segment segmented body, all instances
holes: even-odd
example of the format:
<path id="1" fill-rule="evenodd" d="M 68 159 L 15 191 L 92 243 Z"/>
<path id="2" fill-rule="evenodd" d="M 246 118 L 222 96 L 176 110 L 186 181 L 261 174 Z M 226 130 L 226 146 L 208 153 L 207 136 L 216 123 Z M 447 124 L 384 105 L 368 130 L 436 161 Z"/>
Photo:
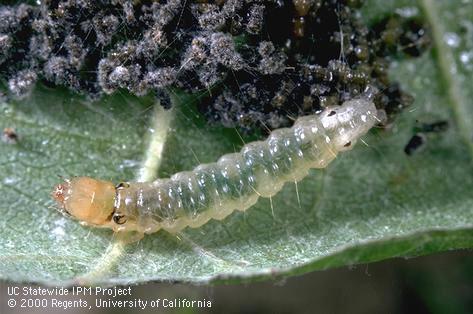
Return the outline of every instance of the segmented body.
<path id="1" fill-rule="evenodd" d="M 83 177 L 69 182 L 56 188 L 55 196 L 66 210 L 78 219 L 97 225 L 112 228 L 116 231 L 137 231 L 141 233 L 151 233 L 163 229 L 170 232 L 177 232 L 186 227 L 199 227 L 211 219 L 221 220 L 236 210 L 243 211 L 255 204 L 259 197 L 270 197 L 279 192 L 285 183 L 298 181 L 305 177 L 311 168 L 324 168 L 336 157 L 339 152 L 351 149 L 359 137 L 363 135 L 377 123 L 377 110 L 369 99 L 361 98 L 348 101 L 337 107 L 327 108 L 319 114 L 301 117 L 289 128 L 275 130 L 265 141 L 257 141 L 245 145 L 239 153 L 227 154 L 214 163 L 200 165 L 191 171 L 180 172 L 168 178 L 146 183 L 122 183 L 117 186 L 112 201 L 111 192 L 111 183 Z M 98 205 L 82 210 L 89 194 Z M 93 189 L 84 192 L 86 185 L 94 185 Z M 97 216 L 91 218 L 96 210 Z M 105 193 L 101 193 L 102 186 Z M 104 211 L 103 207 L 110 208 Z"/>
<path id="2" fill-rule="evenodd" d="M 212 218 L 221 220 L 236 210 L 243 211 L 255 204 L 259 197 L 270 197 L 279 192 L 285 183 L 298 181 L 305 177 L 311 168 L 324 168 L 334 159 L 339 151 L 350 149 L 358 137 L 370 129 L 376 122 L 376 109 L 370 101 L 363 99 L 348 101 L 340 107 L 325 110 L 319 115 L 312 115 L 299 118 L 291 128 L 278 129 L 271 133 L 267 140 L 254 142 L 245 145 L 239 153 L 227 154 L 214 163 L 200 165 L 192 171 L 180 172 L 167 179 L 159 179 L 151 183 L 130 183 L 123 187 L 118 187 L 115 205 L 117 212 L 129 217 L 135 217 L 137 230 L 147 233 L 162 229 L 175 233 L 187 226 L 199 227 Z M 123 229 L 128 228 L 124 223 Z"/>

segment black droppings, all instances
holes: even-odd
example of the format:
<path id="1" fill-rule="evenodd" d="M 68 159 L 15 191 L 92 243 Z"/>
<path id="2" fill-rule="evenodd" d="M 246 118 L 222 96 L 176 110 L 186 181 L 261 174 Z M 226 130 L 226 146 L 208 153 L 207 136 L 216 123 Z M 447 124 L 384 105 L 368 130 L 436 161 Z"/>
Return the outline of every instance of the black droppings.
<path id="1" fill-rule="evenodd" d="M 422 123 L 418 126 L 415 128 L 417 132 L 432 133 L 438 133 L 446 131 L 449 127 L 449 125 L 448 121 L 444 120 L 440 120 L 435 122 L 429 123 Z"/>
<path id="2" fill-rule="evenodd" d="M 198 93 L 201 99 L 198 108 L 209 121 L 244 130 L 260 129 L 265 131 L 293 124 L 291 118 L 314 113 L 328 106 L 339 105 L 345 101 L 360 96 L 370 85 L 380 91 L 372 98 L 378 109 L 384 109 L 390 119 L 410 103 L 410 99 L 388 75 L 390 55 L 402 53 L 416 57 L 430 45 L 429 33 L 419 17 L 405 19 L 394 13 L 371 26 L 365 24 L 358 11 L 363 1 L 283 1 L 235 0 L 221 1 L 147 0 L 85 1 L 64 0 L 60 1 L 42 1 L 36 4 L 0 5 L 0 75 L 7 84 L 9 95 L 20 98 L 28 96 L 35 83 L 40 80 L 50 85 L 62 85 L 92 98 L 122 90 L 138 95 L 154 93 L 166 107 L 170 106 L 168 91 L 176 88 L 189 93 Z"/>
<path id="3" fill-rule="evenodd" d="M 418 134 L 413 135 L 409 141 L 406 145 L 404 149 L 404 152 L 409 156 L 419 149 L 424 145 L 426 141 L 426 137 L 421 133 L 416 133 Z"/>
<path id="4" fill-rule="evenodd" d="M 437 134 L 447 131 L 449 127 L 449 122 L 446 120 L 439 120 L 434 122 L 422 122 L 416 121 L 416 126 L 412 129 L 414 129 L 414 135 L 405 146 L 404 150 L 407 155 L 411 155 L 425 145 L 428 139 L 435 136 Z"/>

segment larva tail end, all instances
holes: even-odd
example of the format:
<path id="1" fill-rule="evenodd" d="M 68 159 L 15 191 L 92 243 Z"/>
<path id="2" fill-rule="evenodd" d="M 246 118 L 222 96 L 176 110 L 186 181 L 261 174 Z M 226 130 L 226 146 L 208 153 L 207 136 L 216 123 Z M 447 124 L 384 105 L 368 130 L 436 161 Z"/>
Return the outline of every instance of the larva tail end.
<path id="1" fill-rule="evenodd" d="M 344 102 L 341 106 L 335 107 L 330 107 L 321 113 L 321 121 L 324 127 L 326 134 L 330 139 L 330 142 L 334 150 L 338 152 L 350 150 L 359 138 L 364 135 L 374 126 L 380 121 L 377 110 L 374 103 L 368 99 L 364 98 L 357 98 Z"/>

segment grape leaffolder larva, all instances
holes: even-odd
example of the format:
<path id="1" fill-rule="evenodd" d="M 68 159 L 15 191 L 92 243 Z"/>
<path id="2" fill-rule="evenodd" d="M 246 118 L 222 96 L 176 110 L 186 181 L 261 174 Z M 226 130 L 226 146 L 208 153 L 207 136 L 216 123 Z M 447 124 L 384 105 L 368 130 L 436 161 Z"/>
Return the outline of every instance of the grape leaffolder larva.
<path id="1" fill-rule="evenodd" d="M 344 102 L 341 106 L 327 108 L 319 114 L 300 117 L 291 128 L 284 128 L 273 131 L 265 141 L 257 141 L 246 144 L 239 153 L 227 154 L 214 163 L 200 165 L 191 171 L 179 172 L 169 178 L 159 179 L 153 182 L 124 182 L 115 186 L 112 182 L 93 179 L 88 177 L 76 177 L 56 186 L 53 192 L 53 196 L 66 213 L 88 225 L 110 228 L 117 232 L 135 231 L 139 234 L 152 233 L 162 229 L 175 234 L 186 227 L 198 227 L 213 219 L 221 220 L 236 210 L 243 211 L 255 204 L 259 197 L 270 197 L 276 194 L 286 182 L 298 181 L 305 177 L 311 168 L 324 168 L 341 152 L 351 149 L 357 140 L 366 133 L 379 121 L 376 107 L 370 99 L 361 97 Z"/>

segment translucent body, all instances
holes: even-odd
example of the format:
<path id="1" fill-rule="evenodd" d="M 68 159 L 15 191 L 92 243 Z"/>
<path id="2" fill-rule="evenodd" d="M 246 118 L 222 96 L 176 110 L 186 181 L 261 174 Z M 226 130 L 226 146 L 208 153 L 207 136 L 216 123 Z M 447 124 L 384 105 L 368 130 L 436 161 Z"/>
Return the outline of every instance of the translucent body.
<path id="1" fill-rule="evenodd" d="M 324 168 L 335 158 L 338 152 L 351 149 L 357 140 L 377 123 L 377 111 L 373 103 L 367 99 L 361 98 L 348 101 L 341 106 L 326 109 L 318 115 L 312 115 L 299 118 L 292 127 L 276 130 L 264 141 L 257 141 L 245 145 L 240 152 L 222 156 L 217 162 L 198 166 L 194 170 L 177 173 L 170 178 L 161 179 L 148 183 L 123 183 L 117 186 L 113 198 L 105 187 L 111 184 L 102 180 L 89 186 L 93 191 L 84 192 L 86 187 L 69 184 L 66 190 L 62 184 L 61 194 L 56 191 L 54 196 L 63 208 L 73 216 L 89 224 L 111 228 L 117 231 L 136 231 L 140 233 L 151 233 L 163 229 L 170 232 L 177 232 L 186 227 L 199 227 L 211 219 L 221 220 L 236 210 L 243 211 L 255 204 L 259 197 L 270 197 L 279 192 L 285 183 L 298 181 L 305 177 L 311 168 Z M 109 216 L 108 220 L 102 223 L 97 223 L 98 219 L 90 219 L 90 209 L 83 209 L 88 213 L 80 215 L 82 209 L 75 206 L 83 206 L 84 201 L 73 203 L 68 201 L 75 193 L 75 189 L 82 195 L 90 195 L 101 200 L 104 204 L 113 201 L 113 206 L 109 205 L 97 212 L 102 217 Z M 93 179 L 88 178 L 77 182 L 88 182 Z M 103 191 L 107 191 L 107 196 L 98 195 Z"/>
<path id="2" fill-rule="evenodd" d="M 203 164 L 191 171 L 177 173 L 168 179 L 159 179 L 151 183 L 131 183 L 127 186 L 117 190 L 117 197 L 115 201 L 115 212 L 127 217 L 127 221 L 118 227 L 117 230 L 135 230 L 140 232 L 149 233 L 162 229 L 172 232 L 177 232 L 187 226 L 199 227 L 211 219 L 221 220 L 236 210 L 244 211 L 256 203 L 259 197 L 270 197 L 278 193 L 286 182 L 298 181 L 305 177 L 311 168 L 324 168 L 335 158 L 338 152 L 350 149 L 358 139 L 377 123 L 376 109 L 373 103 L 365 99 L 356 99 L 344 103 L 342 106 L 327 109 L 318 115 L 312 115 L 299 118 L 291 128 L 278 129 L 271 133 L 267 140 L 249 143 L 242 148 L 241 152 L 222 156 L 216 163 Z"/>

